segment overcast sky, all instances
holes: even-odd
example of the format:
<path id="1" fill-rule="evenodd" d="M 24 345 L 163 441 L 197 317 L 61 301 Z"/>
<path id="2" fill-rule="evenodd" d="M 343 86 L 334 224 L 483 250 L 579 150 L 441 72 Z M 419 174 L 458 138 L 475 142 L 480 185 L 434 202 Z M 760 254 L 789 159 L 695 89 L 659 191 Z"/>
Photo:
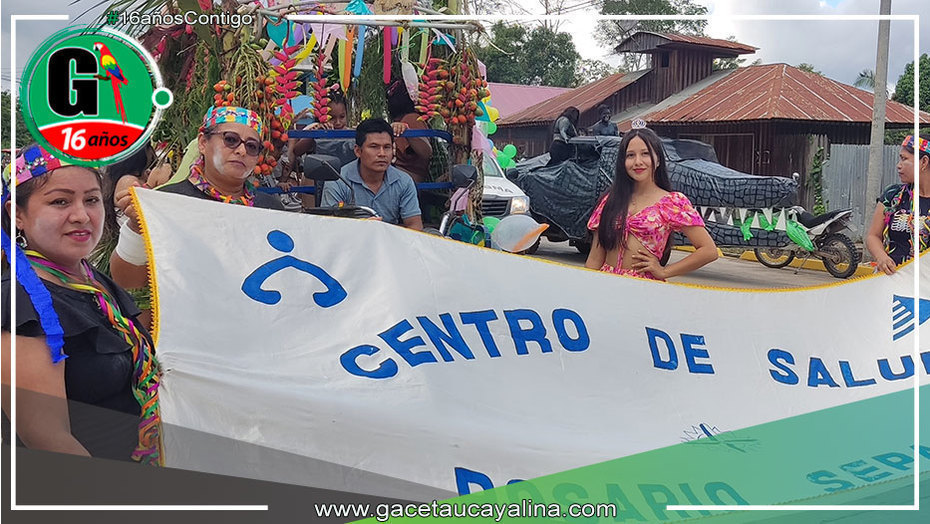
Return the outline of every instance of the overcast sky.
<path id="1" fill-rule="evenodd" d="M 729 15 L 878 15 L 880 0 L 722 0 L 695 0 L 695 3 L 706 6 L 713 17 L 706 28 L 707 35 L 718 38 L 736 37 L 737 41 L 759 48 L 754 55 L 745 55 L 750 63 L 759 57 L 763 63 L 812 64 L 830 78 L 849 84 L 853 83 L 861 70 L 875 68 L 878 26 L 878 21 L 745 21 L 728 19 Z M 893 85 L 904 70 L 905 65 L 913 60 L 914 23 L 910 21 L 896 21 L 891 23 L 888 78 L 889 84 Z M 595 22 L 565 24 L 560 29 L 573 33 L 580 54 L 585 58 L 610 59 L 607 50 L 599 46 L 593 38 Z M 892 14 L 925 14 L 919 35 L 921 51 L 926 53 L 930 46 L 930 20 L 928 15 L 929 0 L 892 0 Z M 531 5 L 535 0 L 522 0 Z M 577 0 L 566 0 L 572 4 Z"/>
<path id="2" fill-rule="evenodd" d="M 760 48 L 755 54 L 748 56 L 750 62 L 760 57 L 763 63 L 786 63 L 794 65 L 804 62 L 810 63 L 833 79 L 850 84 L 854 82 L 860 70 L 875 68 L 877 21 L 744 21 L 728 19 L 728 15 L 743 14 L 763 15 L 806 14 L 878 14 L 879 0 L 708 0 L 695 0 L 705 6 L 714 17 L 707 26 L 707 32 L 711 37 L 724 38 L 733 35 L 740 42 Z M 71 0 L 2 0 L 0 7 L 2 39 L 0 43 L 0 75 L 2 89 L 8 89 L 11 75 L 10 46 L 10 16 L 14 14 L 67 14 L 74 18 L 100 0 L 80 0 L 77 5 L 70 6 Z M 911 21 L 892 22 L 888 77 L 889 85 L 893 85 L 913 56 L 914 25 Z M 31 53 L 41 41 L 65 26 L 68 22 L 22 21 L 17 24 L 17 77 Z M 571 33 L 582 57 L 610 60 L 609 52 L 597 44 L 593 37 L 595 19 L 585 16 L 583 21 L 576 18 L 562 25 L 561 30 Z M 927 12 L 928 0 L 892 0 L 892 14 L 918 14 Z M 925 21 L 920 30 L 921 47 L 924 52 L 930 47 L 930 21 Z M 529 10 L 542 13 L 541 0 L 520 0 Z M 76 22 L 88 23 L 105 9 L 100 7 Z M 566 0 L 568 6 L 582 0 Z"/>

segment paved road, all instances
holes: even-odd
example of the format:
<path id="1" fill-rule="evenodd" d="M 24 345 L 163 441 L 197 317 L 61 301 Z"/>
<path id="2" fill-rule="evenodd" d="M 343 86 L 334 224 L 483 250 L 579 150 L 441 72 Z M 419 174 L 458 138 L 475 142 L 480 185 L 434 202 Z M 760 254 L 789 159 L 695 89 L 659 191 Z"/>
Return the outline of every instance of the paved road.
<path id="1" fill-rule="evenodd" d="M 802 269 L 797 275 L 794 268 L 770 269 L 757 262 L 745 261 L 730 257 L 721 257 L 714 262 L 687 275 L 670 280 L 674 282 L 681 282 L 721 287 L 750 288 L 786 288 L 812 286 L 840 282 L 827 272 Z M 543 239 L 539 248 L 534 256 L 545 259 L 571 265 L 583 266 L 586 258 L 566 242 L 553 243 Z M 689 253 L 673 250 L 671 261 L 679 260 Z"/>

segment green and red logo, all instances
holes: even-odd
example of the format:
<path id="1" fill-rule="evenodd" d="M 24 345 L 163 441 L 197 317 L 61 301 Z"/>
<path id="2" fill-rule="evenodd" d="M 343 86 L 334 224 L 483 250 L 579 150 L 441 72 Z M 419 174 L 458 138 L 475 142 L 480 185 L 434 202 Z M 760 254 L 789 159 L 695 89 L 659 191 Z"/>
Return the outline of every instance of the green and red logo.
<path id="1" fill-rule="evenodd" d="M 171 92 L 162 86 L 160 72 L 153 58 L 139 43 L 120 31 L 110 28 L 69 27 L 46 40 L 31 57 L 23 73 L 21 96 L 26 123 L 33 136 L 46 148 L 73 163 L 97 167 L 124 158 L 145 145 L 163 111 L 173 100 Z"/>

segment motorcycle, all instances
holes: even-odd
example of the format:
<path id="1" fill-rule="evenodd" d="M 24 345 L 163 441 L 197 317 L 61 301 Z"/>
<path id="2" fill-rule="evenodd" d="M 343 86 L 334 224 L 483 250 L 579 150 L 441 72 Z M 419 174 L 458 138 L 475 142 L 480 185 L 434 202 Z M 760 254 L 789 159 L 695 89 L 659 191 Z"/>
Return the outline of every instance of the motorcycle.
<path id="1" fill-rule="evenodd" d="M 465 165 L 456 165 L 452 167 L 451 176 L 452 184 L 455 190 L 449 199 L 448 208 L 442 215 L 437 229 L 428 227 L 423 230 L 430 234 L 449 238 L 477 245 L 483 245 L 490 235 L 484 224 L 472 224 L 465 212 L 467 207 L 469 194 L 472 187 L 477 181 L 478 177 L 477 169 L 473 166 Z"/>
<path id="2" fill-rule="evenodd" d="M 443 213 L 438 228 L 426 228 L 424 232 L 480 246 L 516 253 L 526 253 L 531 246 L 538 245 L 539 237 L 549 225 L 539 224 L 532 217 L 522 214 L 510 215 L 503 218 L 487 217 L 480 223 L 473 223 L 467 214 L 466 209 L 470 190 L 477 181 L 478 175 L 476 168 L 470 165 L 454 165 L 451 174 L 452 184 L 456 189 L 449 200 L 447 211 Z"/>
<path id="3" fill-rule="evenodd" d="M 796 241 L 789 246 L 770 248 L 755 248 L 754 252 L 760 263 L 771 268 L 779 268 L 787 266 L 799 255 L 804 257 L 795 272 L 797 274 L 806 261 L 815 256 L 822 261 L 827 271 L 836 278 L 844 279 L 853 275 L 857 270 L 861 255 L 852 240 L 840 231 L 848 228 L 852 215 L 852 208 L 833 211 L 816 216 L 799 206 L 793 206 L 788 210 L 794 212 L 797 222 L 805 228 L 811 247 L 804 247 Z"/>

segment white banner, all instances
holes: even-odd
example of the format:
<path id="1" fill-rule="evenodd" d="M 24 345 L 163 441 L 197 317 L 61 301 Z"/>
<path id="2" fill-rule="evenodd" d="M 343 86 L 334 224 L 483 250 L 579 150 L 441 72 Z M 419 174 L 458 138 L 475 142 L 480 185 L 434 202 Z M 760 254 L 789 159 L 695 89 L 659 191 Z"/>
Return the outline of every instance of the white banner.
<path id="1" fill-rule="evenodd" d="M 914 263 L 896 273 L 803 290 L 724 290 L 638 280 L 492 251 L 378 222 L 301 215 L 220 204 L 149 191 L 138 192 L 154 260 L 158 312 L 157 352 L 165 373 L 160 392 L 167 462 L 171 466 L 275 479 L 257 464 L 218 467 L 205 452 L 192 453 L 176 428 L 188 429 L 453 492 L 462 492 L 544 475 L 678 443 L 707 427 L 733 430 L 913 387 L 915 372 L 927 384 L 930 351 L 914 361 Z M 930 290 L 930 272 L 923 270 L 920 284 Z"/>

